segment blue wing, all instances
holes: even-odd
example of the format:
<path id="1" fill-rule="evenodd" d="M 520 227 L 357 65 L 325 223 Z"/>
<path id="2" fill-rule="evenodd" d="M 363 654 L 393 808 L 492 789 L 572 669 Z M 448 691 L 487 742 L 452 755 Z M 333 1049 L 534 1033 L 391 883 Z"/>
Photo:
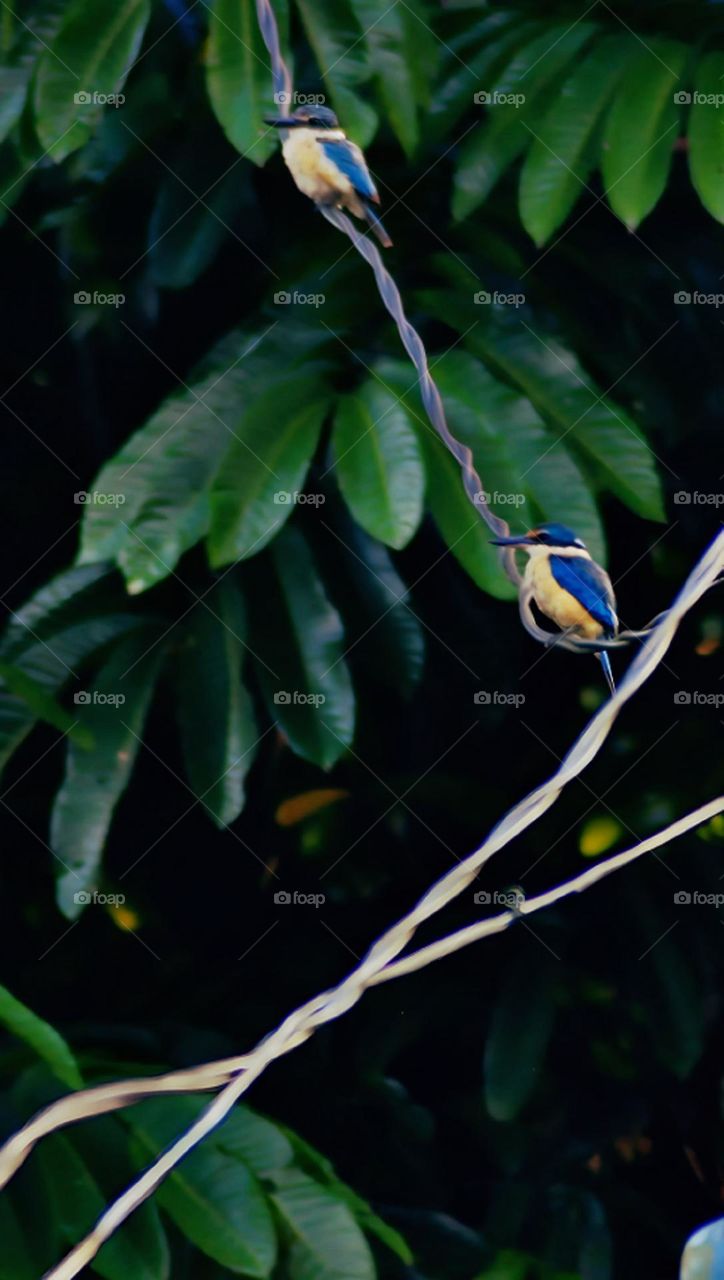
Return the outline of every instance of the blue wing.
<path id="1" fill-rule="evenodd" d="M 376 201 L 378 197 L 378 193 L 367 168 L 364 158 L 359 148 L 345 140 L 327 140 L 317 138 L 325 154 L 351 182 L 356 192 L 364 198 Z"/>
<path id="2" fill-rule="evenodd" d="M 552 574 L 559 586 L 575 597 L 604 629 L 605 633 L 614 634 L 617 629 L 617 620 L 615 612 L 615 601 L 606 575 L 594 562 L 582 556 L 566 556 L 550 554 L 550 566 Z"/>

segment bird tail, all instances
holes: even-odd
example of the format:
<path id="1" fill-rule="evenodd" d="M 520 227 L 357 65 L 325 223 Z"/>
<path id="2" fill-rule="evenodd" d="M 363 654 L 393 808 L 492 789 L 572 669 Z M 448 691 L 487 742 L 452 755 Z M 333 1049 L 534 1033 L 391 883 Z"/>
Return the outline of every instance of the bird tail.
<path id="1" fill-rule="evenodd" d="M 364 201 L 364 216 L 374 234 L 383 247 L 391 247 L 393 243 L 385 229 L 380 219 L 368 201 Z"/>
<path id="2" fill-rule="evenodd" d="M 611 694 L 615 694 L 616 689 L 611 666 L 608 654 L 605 650 L 600 650 L 596 655 L 600 662 L 610 690 Z"/>

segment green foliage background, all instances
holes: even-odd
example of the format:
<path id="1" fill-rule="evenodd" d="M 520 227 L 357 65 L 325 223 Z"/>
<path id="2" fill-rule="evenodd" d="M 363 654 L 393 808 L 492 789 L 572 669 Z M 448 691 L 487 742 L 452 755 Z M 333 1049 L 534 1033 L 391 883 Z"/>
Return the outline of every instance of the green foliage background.
<path id="1" fill-rule="evenodd" d="M 9 523 L 0 678 L 3 857 L 2 1123 L 7 1132 L 64 1087 L 243 1051 L 293 1005 L 341 976 L 370 941 L 556 763 L 603 694 L 593 662 L 538 651 L 519 626 L 510 590 L 454 465 L 428 427 L 408 364 L 366 267 L 292 186 L 263 115 L 274 109 L 268 63 L 251 0 L 49 2 L 1 8 L 0 177 L 5 281 L 2 499 Z M 494 508 L 520 530 L 544 518 L 569 522 L 612 573 L 625 626 L 639 626 L 662 608 L 719 524 L 721 292 L 724 30 L 718 3 L 426 5 L 416 0 L 300 0 L 275 7 L 299 93 L 322 93 L 367 152 L 394 245 L 386 257 L 425 340 L 453 432 L 470 446 Z M 378 993 L 263 1079 L 233 1119 L 98 1258 L 101 1276 L 455 1280 L 672 1275 L 687 1231 L 716 1213 L 720 1198 L 721 908 L 674 897 L 718 892 L 722 827 L 715 823 L 677 848 L 509 936 Z M 717 705 L 675 695 L 718 694 L 721 614 L 715 595 L 699 610 L 585 782 L 492 866 L 478 890 L 543 889 L 609 848 L 630 843 L 720 790 Z M 49 1141 L 0 1204 L 2 1280 L 37 1276 L 201 1104 L 188 1099 L 148 1104 Z M 444 919 L 451 928 L 491 909 L 468 895 Z M 274 901 L 292 891 L 326 896 L 322 907 Z M 122 908 L 92 896 L 124 894 Z"/>

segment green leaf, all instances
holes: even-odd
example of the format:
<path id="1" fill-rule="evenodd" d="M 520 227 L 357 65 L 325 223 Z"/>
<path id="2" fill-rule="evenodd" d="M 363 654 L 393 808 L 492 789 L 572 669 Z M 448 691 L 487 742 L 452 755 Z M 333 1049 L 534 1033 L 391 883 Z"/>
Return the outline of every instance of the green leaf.
<path id="1" fill-rule="evenodd" d="M 221 827 L 233 822 L 241 811 L 245 801 L 244 780 L 253 760 L 258 736 L 251 700 L 241 679 L 241 666 L 246 651 L 244 614 L 240 595 L 234 584 L 227 580 L 216 585 L 195 608 L 186 629 L 179 657 L 177 685 L 177 709 L 187 775 L 195 792 L 214 821 Z"/>
<path id="2" fill-rule="evenodd" d="M 326 596 L 306 542 L 297 528 L 287 528 L 273 543 L 270 566 L 256 567 L 255 587 L 248 595 L 252 626 L 252 649 L 258 657 L 257 669 L 271 715 L 278 721 L 296 753 L 326 769 L 331 767 L 353 740 L 355 713 L 352 685 L 344 656 L 344 633 L 341 619 Z"/>
<path id="3" fill-rule="evenodd" d="M 512 59 L 489 87 L 490 96 L 499 95 L 498 101 L 491 102 L 485 122 L 468 135 L 460 149 L 454 180 L 452 211 L 455 219 L 462 220 L 484 201 L 503 173 L 534 140 L 529 128 L 536 129 L 538 121 L 549 102 L 551 85 L 558 82 L 566 67 L 590 39 L 597 29 L 593 23 L 580 22 L 573 26 L 546 27 L 543 33 L 517 49 Z M 503 100 L 510 94 L 525 96 L 523 104 Z"/>
<path id="4" fill-rule="evenodd" d="M 288 1269 L 290 1280 L 375 1280 L 376 1272 L 369 1246 L 350 1209 L 312 1179 L 297 1170 L 290 1170 L 275 1177 L 275 1190 L 271 1198 L 279 1213 L 290 1239 Z"/>
<path id="5" fill-rule="evenodd" d="M 355 518 L 367 532 L 387 545 L 399 549 L 408 544 L 422 518 L 425 481 L 424 465 L 416 434 L 404 406 L 392 392 L 377 381 L 369 380 L 353 393 L 340 400 L 335 421 L 333 440 L 337 474 L 342 493 Z"/>
<path id="6" fill-rule="evenodd" d="M 724 52 L 713 51 L 703 56 L 697 67 L 694 84 L 695 92 L 689 118 L 689 168 L 692 182 L 704 206 L 720 222 L 724 222 L 724 114 L 720 104 L 716 106 L 716 95 L 721 94 L 724 77 Z"/>
<path id="7" fill-rule="evenodd" d="M 93 745 L 93 740 L 86 731 L 76 725 L 76 720 L 43 686 L 20 668 L 0 661 L 0 682 L 12 694 L 17 696 L 26 704 L 34 719 L 42 720 L 67 734 L 70 740 L 87 749 Z"/>
<path id="8" fill-rule="evenodd" d="M 127 579 L 129 592 L 136 593 L 145 590 L 172 572 L 181 554 L 206 534 L 211 518 L 210 486 L 232 439 L 240 440 L 243 420 L 261 387 L 265 391 L 283 353 L 287 370 L 321 340 L 317 332 L 276 322 L 260 334 L 251 335 L 233 331 L 216 344 L 185 390 L 171 396 L 101 471 L 94 484 L 95 493 L 115 496 L 114 503 L 94 501 L 86 504 L 81 543 L 80 563 L 115 559 Z M 246 460 L 252 458 L 250 451 L 239 444 Z"/>
<path id="9" fill-rule="evenodd" d="M 296 7 L 301 17 L 306 36 L 313 51 L 323 79 L 331 95 L 336 110 L 349 136 L 364 148 L 373 137 L 378 126 L 378 116 L 373 107 L 358 95 L 357 88 L 369 80 L 373 70 L 364 55 L 363 31 L 355 21 L 347 0 L 297 0 Z"/>
<path id="10" fill-rule="evenodd" d="M 108 1190 L 100 1185 L 97 1172 L 98 1163 L 91 1169 L 73 1141 L 62 1135 L 54 1134 L 40 1145 L 39 1156 L 54 1213 L 60 1222 L 63 1235 L 69 1244 L 74 1244 L 89 1231 L 106 1206 L 108 1195 L 115 1183 L 109 1181 Z M 127 1280 L 131 1275 L 136 1280 L 165 1280 L 169 1275 L 168 1249 L 155 1206 L 146 1201 L 101 1249 L 91 1265 L 106 1280 Z M 94 1122 L 105 1141 L 105 1168 L 119 1176 L 126 1164 L 126 1176 L 130 1179 L 131 1167 L 126 1157 L 126 1145 L 118 1125 L 113 1121 Z"/>
<path id="11" fill-rule="evenodd" d="M 308 372 L 286 377 L 260 394 L 238 424 L 236 436 L 220 466 L 211 496 L 211 528 L 209 536 L 209 555 L 214 568 L 257 553 L 272 539 L 291 513 L 315 451 L 328 403 L 328 394 L 318 378 Z"/>
<path id="12" fill-rule="evenodd" d="M 159 1203 L 183 1234 L 211 1258 L 234 1273 L 263 1280 L 271 1274 L 276 1258 L 276 1233 L 267 1200 L 256 1178 L 242 1162 L 222 1148 L 227 1124 L 191 1154 L 164 1182 L 158 1194 Z M 175 1100 L 172 1110 L 165 1099 L 143 1103 L 134 1114 L 133 1132 L 146 1161 L 175 1138 L 194 1120 L 199 1112 L 186 1104 L 196 1100 Z"/>
<path id="13" fill-rule="evenodd" d="M 6 1030 L 29 1045 L 50 1068 L 56 1077 L 71 1089 L 83 1088 L 83 1081 L 73 1053 L 67 1043 L 57 1031 L 11 994 L 4 986 L 0 986 L 0 1023 Z"/>
<path id="14" fill-rule="evenodd" d="M 554 982 L 557 962 L 541 947 L 533 965 L 527 953 L 515 961 L 502 985 L 494 1010 L 486 1042 L 484 1060 L 485 1101 L 488 1112 L 497 1121 L 510 1121 L 516 1118 L 538 1084 L 555 1019 Z"/>
<path id="15" fill-rule="evenodd" d="M 496 372 L 501 373 L 528 396 L 538 411 L 556 430 L 557 437 L 593 467 L 597 483 L 610 491 L 642 518 L 663 521 L 665 517 L 661 487 L 652 452 L 637 426 L 620 406 L 600 394 L 571 351 L 547 336 L 544 343 L 523 328 L 499 332 L 475 330 L 470 343 Z"/>
<path id="16" fill-rule="evenodd" d="M 32 596 L 28 602 L 12 613 L 0 639 L 0 656 L 11 662 L 34 643 L 48 638 L 98 607 L 103 585 L 111 585 L 112 579 L 108 564 L 96 564 L 91 566 L 74 567 L 55 576 Z"/>
<path id="17" fill-rule="evenodd" d="M 35 87 L 35 127 L 45 151 L 58 163 L 85 142 L 96 124 L 102 111 L 117 109 L 112 106 L 94 104 L 93 95 L 113 95 L 121 89 L 138 53 L 150 12 L 149 0 L 121 0 L 110 6 L 103 0 L 76 0 L 68 8 L 58 35 L 38 62 Z"/>
<path id="18" fill-rule="evenodd" d="M 49 43 L 53 41 L 62 20 L 65 5 L 62 0 L 55 0 L 42 6 L 39 12 L 24 14 L 15 43 L 4 59 L 4 63 L 0 69 L 0 140 L 5 139 L 18 121 L 24 108 L 29 86 L 37 60 Z M 3 188 L 3 201 L 8 194 Z"/>
<path id="19" fill-rule="evenodd" d="M 450 130 L 455 126 L 461 115 L 478 106 L 474 97 L 475 93 L 488 90 L 505 62 L 527 36 L 540 30 L 540 23 L 521 22 L 520 17 L 509 12 L 495 11 L 446 41 L 450 55 L 441 71 L 441 82 L 431 102 L 426 123 L 426 135 L 436 142 L 452 136 Z"/>
<path id="20" fill-rule="evenodd" d="M 537 245 L 542 245 L 562 223 L 583 191 L 596 158 L 592 148 L 592 139 L 610 99 L 624 71 L 632 50 L 632 40 L 622 36 L 608 36 L 596 42 L 591 52 L 584 56 L 556 94 L 551 107 L 540 123 L 528 127 L 532 136 L 532 144 L 521 173 L 519 205 L 523 224 Z"/>
<path id="21" fill-rule="evenodd" d="M 650 38 L 629 63 L 626 76 L 618 89 L 605 125 L 602 158 L 602 173 L 610 207 L 630 229 L 635 229 L 656 204 L 665 188 L 677 135 L 680 112 L 675 97 L 688 56 L 688 47 L 676 41 Z"/>
<path id="22" fill-rule="evenodd" d="M 415 151 L 419 138 L 418 106 L 424 107 L 430 98 L 431 65 L 435 52 L 432 35 L 424 16 L 424 7 L 416 0 L 387 7 L 379 5 L 378 0 L 351 0 L 351 6 L 363 33 L 365 46 L 391 126 L 408 155 Z"/>
<path id="23" fill-rule="evenodd" d="M 209 31 L 206 49 L 206 73 L 209 96 L 215 113 L 228 139 L 238 151 L 258 165 L 263 165 L 278 144 L 274 127 L 264 125 L 263 116 L 268 109 L 271 92 L 271 71 L 268 54 L 260 33 L 253 0 L 213 0 L 209 15 Z M 282 26 L 281 41 L 283 49 L 287 39 L 286 3 L 274 4 L 277 20 Z"/>
<path id="24" fill-rule="evenodd" d="M 129 780 L 138 750 L 145 717 L 163 655 L 163 646 L 154 642 L 157 638 L 153 631 L 143 630 L 124 638 L 115 647 L 93 682 L 93 691 L 85 691 L 88 700 L 78 706 L 79 720 L 92 734 L 96 745 L 92 753 L 69 744 L 65 777 L 54 803 L 51 821 L 51 846 L 64 869 L 58 877 L 57 900 L 61 911 L 70 919 L 77 918 L 87 901 L 87 892 L 97 886 L 102 854 L 115 807 Z M 114 700 L 120 696 L 125 700 L 119 706 Z"/>

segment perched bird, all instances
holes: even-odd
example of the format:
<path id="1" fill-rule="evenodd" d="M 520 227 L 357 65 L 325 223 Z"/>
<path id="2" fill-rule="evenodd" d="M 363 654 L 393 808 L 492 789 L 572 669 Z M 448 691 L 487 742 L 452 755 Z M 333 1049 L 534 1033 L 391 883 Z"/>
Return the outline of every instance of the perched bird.
<path id="1" fill-rule="evenodd" d="M 562 629 L 589 640 L 615 637 L 618 630 L 615 596 L 609 576 L 592 558 L 583 541 L 569 528 L 557 523 L 543 524 L 524 535 L 505 537 L 493 540 L 493 545 L 519 547 L 529 554 L 523 581 L 540 611 Z M 603 649 L 596 653 L 612 693 L 615 689 L 608 653 Z"/>
<path id="2" fill-rule="evenodd" d="M 283 156 L 297 187 L 317 204 L 346 209 L 367 222 L 382 245 L 389 248 L 392 242 L 372 206 L 380 204 L 380 198 L 360 148 L 346 138 L 333 111 L 323 106 L 299 106 L 290 116 L 265 117 L 266 123 L 287 131 L 282 143 Z"/>

